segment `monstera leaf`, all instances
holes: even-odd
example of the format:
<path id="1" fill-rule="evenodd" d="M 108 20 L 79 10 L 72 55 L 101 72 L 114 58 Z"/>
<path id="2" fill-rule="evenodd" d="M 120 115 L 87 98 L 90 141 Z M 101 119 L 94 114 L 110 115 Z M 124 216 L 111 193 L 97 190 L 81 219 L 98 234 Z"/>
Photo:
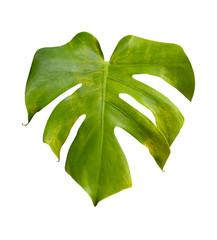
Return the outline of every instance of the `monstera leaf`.
<path id="1" fill-rule="evenodd" d="M 179 132 L 183 124 L 184 118 L 175 105 L 162 94 L 150 87 L 134 79 L 132 74 L 149 74 L 158 76 L 180 91 L 187 99 L 191 100 L 194 92 L 194 74 L 190 63 L 182 48 L 177 45 L 152 41 L 133 36 L 126 36 L 119 42 L 111 57 L 110 62 L 105 62 L 100 46 L 96 38 L 89 33 L 81 32 L 74 37 L 70 42 L 60 47 L 44 48 L 38 50 L 35 54 L 27 82 L 25 96 L 29 122 L 37 111 L 39 111 L 65 91 L 80 83 L 83 86 L 60 102 L 53 111 L 47 122 L 44 133 L 43 141 L 49 145 L 59 159 L 61 148 L 68 136 L 73 125 L 80 116 L 85 113 L 86 117 L 69 149 L 65 169 L 79 185 L 86 190 L 95 205 L 101 200 L 124 189 L 131 187 L 131 178 L 128 163 L 114 133 L 114 128 L 117 126 L 125 130 L 133 136 L 142 144 L 147 147 L 158 165 L 162 170 L 170 152 L 170 146 Z M 153 112 L 156 120 L 156 125 L 145 116 L 119 97 L 119 93 L 125 93 L 130 95 L 140 103 Z"/>

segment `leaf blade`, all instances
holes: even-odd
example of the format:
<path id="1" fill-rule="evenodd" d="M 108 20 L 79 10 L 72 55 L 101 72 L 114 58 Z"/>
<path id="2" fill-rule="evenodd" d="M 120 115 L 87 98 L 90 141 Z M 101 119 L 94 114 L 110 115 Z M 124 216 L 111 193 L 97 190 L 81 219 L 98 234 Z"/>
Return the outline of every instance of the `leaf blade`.
<path id="1" fill-rule="evenodd" d="M 162 170 L 170 154 L 170 147 L 183 125 L 184 119 L 177 107 L 166 97 L 154 89 L 134 79 L 132 74 L 148 74 L 159 76 L 181 92 L 187 98 L 191 101 L 194 91 L 194 74 L 190 63 L 182 48 L 178 45 L 156 42 L 132 36 L 126 36 L 118 44 L 109 62 L 105 62 L 99 43 L 94 36 L 85 32 L 77 34 L 69 43 L 59 47 L 40 49 L 35 55 L 27 82 L 25 94 L 29 122 L 34 115 L 62 93 L 80 82 L 83 86 L 59 103 L 49 117 L 44 132 L 43 141 L 49 145 L 59 159 L 61 148 L 68 136 L 71 129 L 80 115 L 87 115 L 68 151 L 65 170 L 89 194 L 95 206 L 103 199 L 124 189 L 131 187 L 132 183 L 128 164 L 125 156 L 114 134 L 115 126 L 121 127 L 133 136 L 141 143 L 146 146 L 158 165 Z M 119 93 L 126 93 L 153 112 L 156 119 L 156 126 L 149 119 L 119 97 Z"/>

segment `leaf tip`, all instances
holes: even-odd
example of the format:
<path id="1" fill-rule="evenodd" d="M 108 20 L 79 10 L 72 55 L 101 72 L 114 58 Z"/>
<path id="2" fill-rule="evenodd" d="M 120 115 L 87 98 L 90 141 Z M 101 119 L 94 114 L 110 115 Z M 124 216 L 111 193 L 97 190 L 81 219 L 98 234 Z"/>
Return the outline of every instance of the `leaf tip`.
<path id="1" fill-rule="evenodd" d="M 167 160 L 166 161 L 162 163 L 163 162 L 157 162 L 158 165 L 162 171 L 163 172 L 165 172 L 164 167 Z"/>
<path id="2" fill-rule="evenodd" d="M 28 118 L 27 123 L 22 123 L 23 126 L 27 126 L 30 122 L 34 115 L 34 113 L 33 115 L 27 107 L 28 114 Z"/>
<path id="3" fill-rule="evenodd" d="M 49 145 L 51 149 L 58 159 L 57 160 L 58 163 L 60 160 L 60 150 L 56 149 L 55 146 L 53 146 L 49 140 L 48 141 L 44 135 L 43 138 L 43 142 Z"/>
<path id="4" fill-rule="evenodd" d="M 26 126 L 30 123 L 28 122 L 26 123 L 22 123 L 21 122 L 22 126 Z"/>
<path id="5" fill-rule="evenodd" d="M 88 192 L 85 190 L 87 192 L 91 199 L 94 206 L 95 208 L 102 199 L 100 199 L 97 195 L 93 195 L 89 193 L 91 192 Z"/>
<path id="6" fill-rule="evenodd" d="M 92 201 L 95 208 L 99 202 L 100 201 L 94 201 L 92 198 Z"/>

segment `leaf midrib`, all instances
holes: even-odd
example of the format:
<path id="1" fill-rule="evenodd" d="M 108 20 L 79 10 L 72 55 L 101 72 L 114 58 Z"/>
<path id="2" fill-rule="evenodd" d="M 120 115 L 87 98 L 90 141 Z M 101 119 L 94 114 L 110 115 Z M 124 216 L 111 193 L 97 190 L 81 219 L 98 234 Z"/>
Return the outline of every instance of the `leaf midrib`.
<path id="1" fill-rule="evenodd" d="M 104 66 L 102 79 L 101 92 L 101 118 L 100 135 L 100 140 L 99 157 L 100 163 L 99 170 L 98 174 L 97 181 L 96 201 L 97 201 L 99 185 L 100 173 L 101 172 L 102 156 L 103 141 L 104 137 L 104 118 L 105 106 L 106 88 L 107 78 L 108 74 L 109 62 L 104 62 Z"/>

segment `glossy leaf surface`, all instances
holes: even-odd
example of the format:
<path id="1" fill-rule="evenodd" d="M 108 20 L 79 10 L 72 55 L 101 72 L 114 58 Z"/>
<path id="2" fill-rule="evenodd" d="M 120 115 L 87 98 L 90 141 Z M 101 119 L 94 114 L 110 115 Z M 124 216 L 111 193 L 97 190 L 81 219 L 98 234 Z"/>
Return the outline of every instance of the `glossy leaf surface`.
<path id="1" fill-rule="evenodd" d="M 162 170 L 170 153 L 170 146 L 182 127 L 184 119 L 177 107 L 166 97 L 152 88 L 134 79 L 132 74 L 150 74 L 160 77 L 177 89 L 187 98 L 191 101 L 194 90 L 194 74 L 190 63 L 182 48 L 177 45 L 152 41 L 133 36 L 126 36 L 119 42 L 109 62 L 105 62 L 100 46 L 95 37 L 88 33 L 84 32 L 78 34 L 68 43 L 60 47 L 44 48 L 37 51 L 34 57 L 27 83 L 25 95 L 29 121 L 39 111 L 64 92 L 81 82 L 82 86 L 71 95 L 62 100 L 56 107 L 49 118 L 45 128 L 43 140 L 49 145 L 59 159 L 61 148 L 68 136 L 73 125 L 80 116 L 85 113 L 86 117 L 69 149 L 66 164 L 66 171 L 71 175 L 73 179 L 85 189 L 92 199 L 94 205 L 105 198 L 124 189 L 131 187 L 131 178 L 128 163 L 114 133 L 114 128 L 118 126 L 134 136 L 139 142 L 147 147 L 158 165 Z M 153 112 L 156 120 L 156 125 L 141 113 L 119 97 L 119 93 L 127 93 L 140 103 Z"/>

